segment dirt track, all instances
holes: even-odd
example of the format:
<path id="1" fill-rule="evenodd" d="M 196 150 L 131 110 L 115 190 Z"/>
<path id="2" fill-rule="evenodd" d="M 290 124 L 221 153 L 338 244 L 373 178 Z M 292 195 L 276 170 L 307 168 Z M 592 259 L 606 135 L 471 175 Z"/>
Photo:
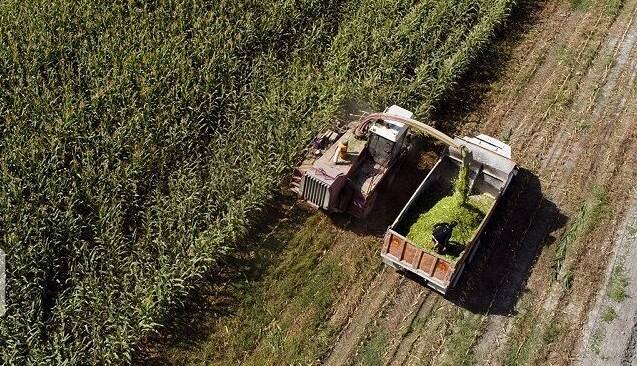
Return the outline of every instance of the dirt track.
<path id="1" fill-rule="evenodd" d="M 579 11 L 562 1 L 521 2 L 513 21 L 518 23 L 497 49 L 509 58 L 485 77 L 488 82 L 471 87 L 487 91 L 476 100 L 472 95 L 466 112 L 452 111 L 453 121 L 441 116 L 440 126 L 462 126 L 456 133 L 481 132 L 509 141 L 521 169 L 482 240 L 483 246 L 450 297 L 444 299 L 418 282 L 379 265 L 373 274 L 339 287 L 337 297 L 325 321 L 334 331 L 334 340 L 315 362 L 330 365 L 373 363 L 397 365 L 428 364 L 532 365 L 537 364 L 635 364 L 637 355 L 637 252 L 635 248 L 637 194 L 633 189 L 637 181 L 637 102 L 635 98 L 637 70 L 637 0 L 627 0 L 618 11 L 603 2 Z M 376 260 L 382 231 L 368 232 L 379 222 L 385 224 L 396 214 L 389 209 L 374 223 L 334 222 L 341 232 L 327 254 L 347 251 L 352 241 L 379 243 L 369 260 Z M 626 272 L 625 299 L 616 302 L 607 296 L 618 262 Z M 400 191 L 408 192 L 424 173 L 419 171 Z M 610 305 L 617 313 L 614 319 L 600 315 Z M 156 357 L 154 362 L 178 362 L 170 357 Z M 243 358 L 246 364 L 257 363 L 249 352 Z M 400 203 L 405 197 L 388 197 L 389 201 Z M 217 323 L 210 332 L 220 331 Z M 479 70 L 476 79 L 487 71 Z M 462 92 L 476 94 L 473 89 Z M 356 254 L 348 253 L 343 260 Z"/>

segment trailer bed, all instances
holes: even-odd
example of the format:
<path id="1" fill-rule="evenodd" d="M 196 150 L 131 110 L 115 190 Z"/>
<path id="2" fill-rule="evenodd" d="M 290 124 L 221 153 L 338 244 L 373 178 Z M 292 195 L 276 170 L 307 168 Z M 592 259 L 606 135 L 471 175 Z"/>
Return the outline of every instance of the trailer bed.
<path id="1" fill-rule="evenodd" d="M 488 209 L 473 236 L 455 256 L 437 254 L 431 243 L 415 243 L 407 237 L 410 227 L 418 216 L 430 209 L 442 198 L 451 194 L 453 182 L 462 164 L 460 151 L 450 148 L 448 153 L 441 158 L 420 185 L 394 222 L 388 229 L 385 235 L 381 255 L 386 264 L 397 269 L 411 272 L 425 279 L 428 285 L 443 294 L 457 282 L 467 263 L 472 259 L 480 244 L 480 236 L 493 214 L 499 201 L 517 170 L 515 163 L 505 154 L 501 153 L 507 146 L 494 139 L 482 135 L 476 138 L 456 138 L 458 143 L 470 149 L 475 157 L 469 169 L 473 182 L 472 194 L 485 194 L 493 198 L 493 205 Z M 483 136 L 489 145 L 481 144 Z M 490 147 L 495 143 L 502 144 L 494 148 Z"/>

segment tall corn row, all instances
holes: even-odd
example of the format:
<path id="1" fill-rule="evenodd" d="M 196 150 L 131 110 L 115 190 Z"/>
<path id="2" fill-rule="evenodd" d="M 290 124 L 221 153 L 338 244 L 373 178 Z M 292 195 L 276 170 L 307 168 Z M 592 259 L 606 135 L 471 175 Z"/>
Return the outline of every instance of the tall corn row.
<path id="1" fill-rule="evenodd" d="M 425 117 L 488 41 L 495 25 L 505 17 L 511 0 L 395 1 L 372 0 L 220 1 L 205 2 L 180 0 L 148 2 L 110 1 L 105 0 L 4 1 L 0 5 L 0 246 L 7 252 L 8 312 L 0 321 L 0 356 L 6 364 L 118 364 L 130 361 L 132 345 L 160 324 L 216 259 L 246 233 L 308 139 L 351 101 L 377 109 L 394 102 L 416 109 Z"/>

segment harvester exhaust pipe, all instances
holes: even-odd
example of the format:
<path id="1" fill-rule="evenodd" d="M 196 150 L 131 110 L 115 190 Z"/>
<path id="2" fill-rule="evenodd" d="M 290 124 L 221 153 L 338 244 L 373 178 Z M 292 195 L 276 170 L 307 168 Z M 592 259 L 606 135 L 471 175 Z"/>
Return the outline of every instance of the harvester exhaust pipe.
<path id="1" fill-rule="evenodd" d="M 339 144 L 339 145 L 334 154 L 332 158 L 332 162 L 337 163 L 340 161 L 346 161 L 348 157 L 348 141 L 344 141 Z"/>

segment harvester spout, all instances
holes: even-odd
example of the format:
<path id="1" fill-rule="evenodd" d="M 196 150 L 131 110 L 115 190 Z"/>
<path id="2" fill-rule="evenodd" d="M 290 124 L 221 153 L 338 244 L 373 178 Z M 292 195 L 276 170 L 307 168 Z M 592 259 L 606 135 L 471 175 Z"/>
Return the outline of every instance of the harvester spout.
<path id="1" fill-rule="evenodd" d="M 373 113 L 364 117 L 360 122 L 356 128 L 355 133 L 356 136 L 361 136 L 365 134 L 369 128 L 370 122 L 377 120 L 388 120 L 402 123 L 415 130 L 430 136 L 440 141 L 448 146 L 453 147 L 460 151 L 461 150 L 463 163 L 467 167 L 469 167 L 472 161 L 472 155 L 468 149 L 446 134 L 426 124 L 416 120 L 393 114 L 385 113 Z"/>
<path id="2" fill-rule="evenodd" d="M 426 124 L 416 120 L 392 114 L 384 113 L 373 113 L 364 117 L 360 122 L 355 131 L 357 136 L 359 136 L 365 133 L 369 127 L 370 123 L 375 120 L 388 120 L 403 123 L 412 129 L 428 135 L 442 142 L 459 150 L 463 150 L 459 144 L 454 139 L 440 131 Z"/>

